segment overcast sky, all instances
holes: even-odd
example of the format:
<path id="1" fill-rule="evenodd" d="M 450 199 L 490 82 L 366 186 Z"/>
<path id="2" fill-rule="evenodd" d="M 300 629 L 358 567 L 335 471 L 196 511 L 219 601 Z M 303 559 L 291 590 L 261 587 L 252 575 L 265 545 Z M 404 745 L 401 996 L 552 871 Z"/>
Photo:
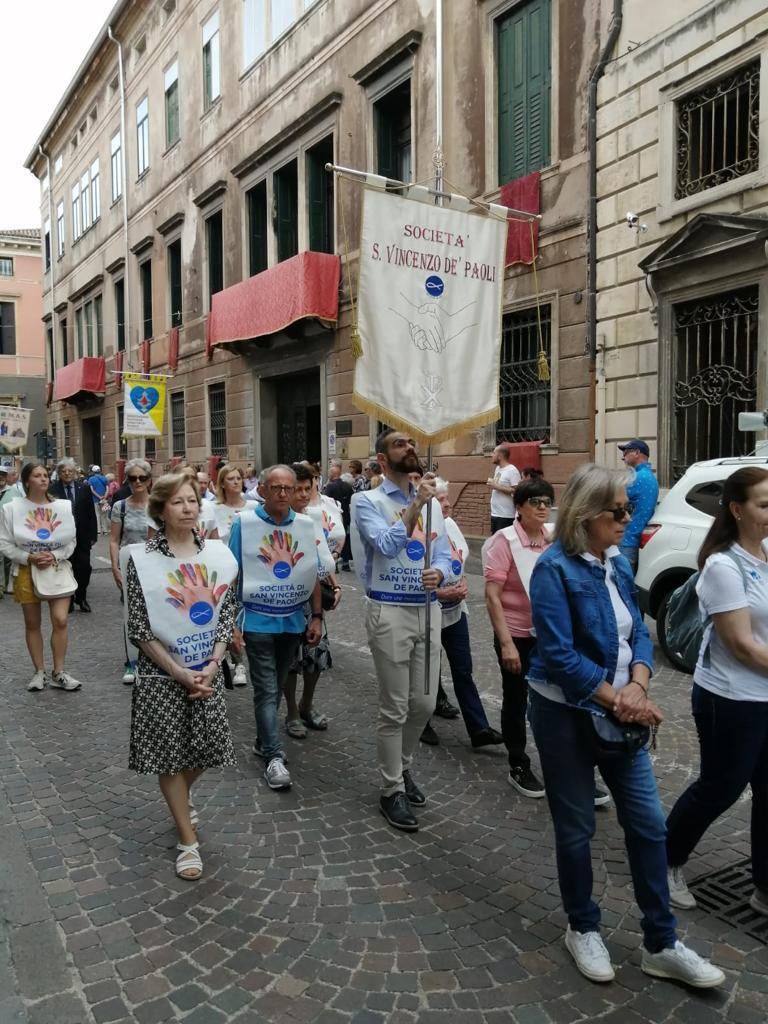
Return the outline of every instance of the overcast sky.
<path id="1" fill-rule="evenodd" d="M 0 228 L 40 227 L 40 194 L 36 178 L 22 165 L 113 6 L 115 0 L 6 0 L 2 4 L 2 59 L 4 90 L 0 110 L 3 144 L 0 148 Z"/>

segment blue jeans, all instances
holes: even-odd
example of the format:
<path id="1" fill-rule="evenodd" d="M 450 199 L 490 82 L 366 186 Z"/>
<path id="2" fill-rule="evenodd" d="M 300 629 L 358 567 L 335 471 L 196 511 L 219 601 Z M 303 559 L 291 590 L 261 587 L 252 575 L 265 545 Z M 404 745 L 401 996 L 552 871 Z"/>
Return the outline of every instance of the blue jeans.
<path id="1" fill-rule="evenodd" d="M 740 701 L 723 697 L 694 684 L 692 694 L 692 708 L 699 739 L 700 751 L 700 776 L 678 799 L 667 820 L 668 833 L 667 846 L 669 864 L 676 866 L 684 864 L 710 825 L 740 797 L 747 785 L 751 784 L 751 844 L 753 882 L 761 891 L 768 892 L 768 702 Z"/>
<path id="2" fill-rule="evenodd" d="M 280 754 L 278 722 L 278 710 L 285 681 L 300 644 L 302 634 L 282 633 L 277 634 L 245 632 L 244 639 L 253 691 L 254 708 L 257 736 L 266 761 Z"/>
<path id="3" fill-rule="evenodd" d="M 594 768 L 597 764 L 615 802 L 619 822 L 623 828 L 636 901 L 641 911 L 645 947 L 652 953 L 674 946 L 676 939 L 676 921 L 669 908 L 664 819 L 648 754 L 645 749 L 636 755 L 603 755 L 597 748 L 589 712 L 554 702 L 530 690 L 529 718 L 538 750 L 555 833 L 558 877 L 563 903 L 571 928 L 580 932 L 599 931 L 600 911 L 592 896 L 593 880 L 590 843 L 595 831 Z"/>
<path id="4" fill-rule="evenodd" d="M 639 552 L 639 546 L 621 544 L 619 548 L 621 552 L 628 560 L 632 568 L 634 574 L 636 574 L 638 568 Z"/>
<path id="5" fill-rule="evenodd" d="M 474 679 L 467 616 L 464 612 L 460 618 L 454 625 L 441 629 L 441 642 L 448 659 L 454 689 L 468 734 L 470 735 L 490 727 Z"/>

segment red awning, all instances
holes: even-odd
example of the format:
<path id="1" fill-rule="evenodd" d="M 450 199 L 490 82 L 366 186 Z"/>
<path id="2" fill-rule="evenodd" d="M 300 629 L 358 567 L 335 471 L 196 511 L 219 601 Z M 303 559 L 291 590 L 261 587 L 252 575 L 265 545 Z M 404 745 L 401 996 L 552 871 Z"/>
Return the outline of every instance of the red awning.
<path id="1" fill-rule="evenodd" d="M 74 396 L 84 392 L 92 394 L 96 393 L 103 394 L 106 389 L 106 372 L 105 359 L 101 357 L 85 357 L 56 370 L 54 388 L 54 399 L 59 400 L 71 400 Z"/>
<path id="2" fill-rule="evenodd" d="M 340 273 L 340 258 L 336 255 L 306 251 L 246 280 L 213 295 L 208 325 L 208 338 L 211 345 L 242 341 L 276 333 L 302 318 L 312 318 L 335 323 L 338 315 L 338 300 Z"/>

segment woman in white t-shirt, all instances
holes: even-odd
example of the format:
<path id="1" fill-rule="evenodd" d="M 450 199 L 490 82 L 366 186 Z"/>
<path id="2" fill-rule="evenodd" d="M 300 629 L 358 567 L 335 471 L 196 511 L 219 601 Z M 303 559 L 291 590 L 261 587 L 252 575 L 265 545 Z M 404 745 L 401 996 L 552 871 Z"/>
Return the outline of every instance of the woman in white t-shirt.
<path id="1" fill-rule="evenodd" d="M 667 820 L 667 846 L 671 903 L 678 908 L 695 908 L 696 900 L 687 888 L 681 869 L 710 825 L 738 799 L 749 784 L 752 791 L 751 825 L 753 893 L 749 903 L 756 912 L 768 916 L 768 559 L 765 542 L 768 537 L 768 470 L 755 466 L 738 469 L 725 481 L 720 509 L 698 554 L 700 577 L 696 586 L 701 609 L 710 621 L 703 638 L 694 675 L 692 707 L 700 744 L 700 776 L 678 799 Z"/>

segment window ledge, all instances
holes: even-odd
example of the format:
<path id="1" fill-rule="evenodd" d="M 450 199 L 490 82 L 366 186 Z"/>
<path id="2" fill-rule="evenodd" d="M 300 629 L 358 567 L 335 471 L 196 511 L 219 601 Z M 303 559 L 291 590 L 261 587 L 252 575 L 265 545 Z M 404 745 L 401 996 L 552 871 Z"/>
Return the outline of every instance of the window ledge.
<path id="1" fill-rule="evenodd" d="M 167 146 L 167 147 L 162 154 L 163 159 L 179 147 L 181 142 L 181 137 L 179 136 L 174 142 Z"/>
<path id="2" fill-rule="evenodd" d="M 136 184 L 143 182 L 147 177 L 149 175 L 150 167 L 148 167 L 140 173 L 136 179 Z"/>
<path id="3" fill-rule="evenodd" d="M 738 177 L 729 181 L 678 200 L 672 200 L 659 203 L 657 210 L 657 223 L 662 223 L 682 214 L 703 206 L 708 206 L 732 195 L 742 193 L 768 183 L 768 165 L 748 174 Z"/>
<path id="4" fill-rule="evenodd" d="M 212 100 L 210 104 L 200 117 L 200 122 L 202 122 L 220 108 L 222 103 L 222 97 L 221 94 Z"/>

